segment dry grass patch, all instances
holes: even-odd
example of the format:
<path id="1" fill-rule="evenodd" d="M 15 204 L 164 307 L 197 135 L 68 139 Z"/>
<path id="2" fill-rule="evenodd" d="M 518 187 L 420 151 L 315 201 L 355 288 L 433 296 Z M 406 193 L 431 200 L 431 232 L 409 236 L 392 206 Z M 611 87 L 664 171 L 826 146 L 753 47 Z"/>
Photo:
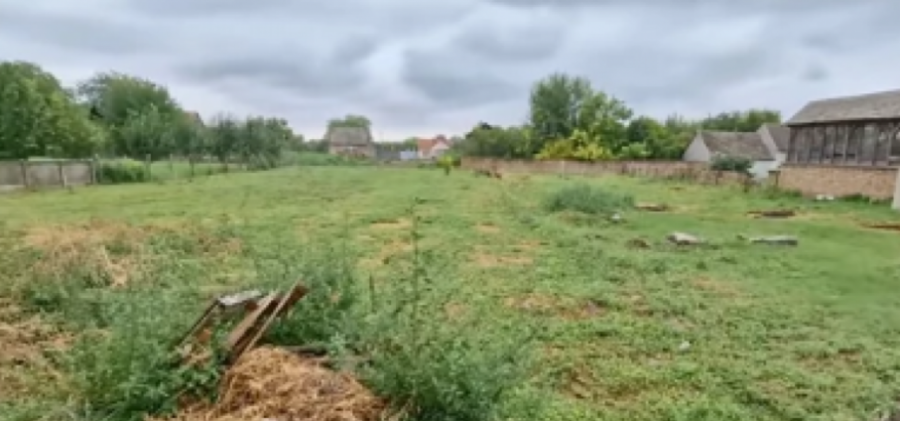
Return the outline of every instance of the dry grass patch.
<path id="1" fill-rule="evenodd" d="M 47 384 L 61 384 L 64 380 L 62 375 L 47 358 L 47 353 L 63 351 L 68 348 L 72 341 L 72 336 L 61 332 L 42 322 L 37 316 L 25 317 L 19 307 L 2 299 L 0 303 L 0 359 L 0 401 L 7 401 L 40 395 Z"/>
<path id="2" fill-rule="evenodd" d="M 245 421 L 266 419 L 324 421 L 374 421 L 384 419 L 386 404 L 367 389 L 348 373 L 336 372 L 324 367 L 321 359 L 303 358 L 282 349 L 264 347 L 252 351 L 245 355 L 226 374 L 221 384 L 219 398 L 215 404 L 201 405 L 183 412 L 169 421 Z"/>
<path id="3" fill-rule="evenodd" d="M 369 227 L 374 230 L 400 230 L 407 229 L 411 228 L 412 224 L 411 220 L 404 218 L 393 220 L 381 220 L 371 223 Z"/>
<path id="4" fill-rule="evenodd" d="M 476 226 L 477 231 L 483 234 L 496 234 L 502 231 L 501 229 L 495 225 L 491 223 L 484 223 Z"/>
<path id="5" fill-rule="evenodd" d="M 360 265 L 364 268 L 372 269 L 389 264 L 394 258 L 408 254 L 413 252 L 413 246 L 411 242 L 407 240 L 397 239 L 392 239 L 384 242 L 373 256 L 360 259 Z"/>
<path id="6" fill-rule="evenodd" d="M 472 253 L 470 260 L 478 266 L 484 268 L 510 267 L 515 266 L 525 266 L 533 264 L 533 258 L 526 256 L 507 256 L 497 255 L 481 252 Z"/>
<path id="7" fill-rule="evenodd" d="M 242 252 L 242 242 L 237 238 L 223 238 L 213 235 L 199 227 L 182 224 L 133 225 L 121 222 L 94 221 L 75 225 L 37 226 L 27 229 L 22 240 L 24 246 L 41 252 L 41 257 L 32 270 L 38 275 L 64 277 L 76 270 L 87 271 L 110 287 L 122 287 L 138 279 L 153 263 L 152 253 L 147 246 L 153 237 L 166 235 L 185 236 L 191 241 L 197 254 L 215 257 L 225 257 Z"/>
<path id="8" fill-rule="evenodd" d="M 581 300 L 567 299 L 549 294 L 530 293 L 526 294 L 504 298 L 504 305 L 507 307 L 538 315 L 558 317 L 568 320 L 585 320 L 602 316 L 607 313 L 608 309 L 600 303 L 594 300 Z"/>
<path id="9" fill-rule="evenodd" d="M 733 283 L 718 280 L 706 277 L 699 277 L 691 280 L 690 285 L 693 287 L 705 292 L 718 296 L 726 298 L 736 298 L 743 297 L 745 294 L 738 286 Z"/>

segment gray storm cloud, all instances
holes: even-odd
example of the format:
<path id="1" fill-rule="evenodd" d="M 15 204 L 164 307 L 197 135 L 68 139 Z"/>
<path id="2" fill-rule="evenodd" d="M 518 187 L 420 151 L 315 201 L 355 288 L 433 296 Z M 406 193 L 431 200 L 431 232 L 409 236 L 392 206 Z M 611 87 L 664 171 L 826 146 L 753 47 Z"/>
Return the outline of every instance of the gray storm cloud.
<path id="1" fill-rule="evenodd" d="M 900 28 L 893 22 L 900 13 L 900 2 L 877 0 L 858 2 L 815 0 L 721 2 L 710 0 L 665 1 L 661 0 L 433 0 L 427 3 L 404 0 L 306 2 L 217 0 L 169 1 L 129 0 L 87 0 L 72 4 L 49 0 L 0 3 L 0 58 L 37 61 L 69 83 L 91 71 L 123 70 L 167 84 L 186 105 L 209 115 L 220 110 L 277 112 L 301 130 L 317 133 L 329 117 L 353 112 L 371 115 L 379 129 L 399 135 L 460 132 L 481 120 L 508 124 L 519 123 L 526 114 L 528 90 L 537 78 L 556 71 L 586 76 L 599 88 L 626 101 L 639 113 L 700 115 L 732 108 L 772 107 L 789 114 L 810 98 L 898 87 L 900 80 L 893 69 L 900 65 Z"/>

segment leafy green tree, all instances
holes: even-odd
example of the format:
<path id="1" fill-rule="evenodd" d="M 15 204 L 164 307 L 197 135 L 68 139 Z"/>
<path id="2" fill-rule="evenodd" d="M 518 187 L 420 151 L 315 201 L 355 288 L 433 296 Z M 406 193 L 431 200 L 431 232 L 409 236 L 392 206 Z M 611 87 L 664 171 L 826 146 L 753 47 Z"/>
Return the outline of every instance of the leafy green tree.
<path id="1" fill-rule="evenodd" d="M 751 109 L 744 111 L 733 111 L 720 113 L 714 116 L 710 116 L 704 119 L 700 123 L 705 130 L 731 131 L 740 132 L 752 132 L 758 130 L 761 125 L 767 123 L 773 123 L 777 124 L 781 123 L 781 116 L 780 112 L 776 110 L 758 109 Z"/>
<path id="2" fill-rule="evenodd" d="M 115 133 L 119 142 L 120 150 L 129 151 L 128 155 L 135 157 L 148 157 L 152 160 L 158 160 L 166 158 L 176 149 L 176 126 L 170 115 L 165 115 L 156 108 L 152 106 L 140 112 L 133 110 L 122 125 L 116 129 Z"/>
<path id="3" fill-rule="evenodd" d="M 670 128 L 651 117 L 641 116 L 630 121 L 626 131 L 627 145 L 620 147 L 616 153 L 623 159 L 679 159 L 687 145 L 680 141 L 680 133 L 690 131 L 679 127 Z"/>
<path id="4" fill-rule="evenodd" d="M 602 92 L 595 92 L 582 103 L 578 113 L 578 128 L 588 134 L 592 141 L 598 143 L 606 149 L 611 150 L 617 150 L 627 144 L 626 135 L 628 121 L 634 112 L 621 101 Z"/>
<path id="5" fill-rule="evenodd" d="M 166 88 L 149 80 L 114 72 L 98 74 L 79 84 L 76 90 L 79 100 L 92 109 L 98 120 L 109 130 L 112 152 L 121 155 L 139 156 L 145 153 L 168 155 L 172 150 L 164 151 L 156 147 L 165 144 L 157 141 L 151 149 L 147 140 L 137 141 L 135 132 L 149 130 L 148 125 L 173 125 L 185 114 Z M 143 114 L 153 114 L 146 121 L 138 121 Z M 154 126 L 154 130 L 162 130 Z M 175 147 L 170 142 L 169 147 Z M 140 124 L 143 128 L 135 127 Z"/>
<path id="6" fill-rule="evenodd" d="M 527 146 L 531 154 L 537 153 L 550 141 L 567 138 L 572 135 L 575 129 L 584 126 L 586 122 L 579 124 L 579 120 L 583 104 L 594 96 L 590 82 L 586 79 L 581 77 L 574 77 L 561 73 L 556 73 L 536 82 L 532 88 L 530 96 L 530 102 L 529 125 L 533 128 L 534 134 L 533 143 Z"/>
<path id="7" fill-rule="evenodd" d="M 358 127 L 371 128 L 371 122 L 366 116 L 349 114 L 342 118 L 337 118 L 333 119 L 328 122 L 328 127 Z"/>
<path id="8" fill-rule="evenodd" d="M 73 99 L 54 76 L 33 63 L 19 62 L 0 62 L 0 158 L 15 159 L 26 159 L 32 156 L 89 157 L 99 146 L 104 139 L 103 133 L 92 125 L 83 109 L 77 106 Z"/>
<path id="9" fill-rule="evenodd" d="M 242 122 L 232 115 L 226 114 L 219 114 L 213 118 L 212 123 L 208 126 L 209 142 L 209 152 L 218 159 L 220 163 L 224 164 L 227 170 L 229 161 L 233 156 L 239 153 L 241 148 Z"/>
<path id="10" fill-rule="evenodd" d="M 523 148 L 532 155 L 542 152 L 548 144 L 569 139 L 579 130 L 579 140 L 572 142 L 572 147 L 585 149 L 589 143 L 596 143 L 599 156 L 605 156 L 606 151 L 619 149 L 627 143 L 626 134 L 628 120 L 632 117 L 633 111 L 622 101 L 603 92 L 593 90 L 589 81 L 582 77 L 574 77 L 564 74 L 556 73 L 536 82 L 531 92 L 530 103 L 530 119 L 529 124 L 534 134 Z M 557 150 L 565 145 L 564 142 L 552 147 Z M 589 142 L 581 146 L 575 146 L 576 142 Z"/>
<path id="11" fill-rule="evenodd" d="M 531 157 L 531 153 L 522 147 L 528 145 L 532 135 L 528 127 L 509 127 L 493 126 L 486 123 L 481 123 L 464 136 L 464 140 L 453 145 L 454 152 L 467 156 L 513 158 Z"/>

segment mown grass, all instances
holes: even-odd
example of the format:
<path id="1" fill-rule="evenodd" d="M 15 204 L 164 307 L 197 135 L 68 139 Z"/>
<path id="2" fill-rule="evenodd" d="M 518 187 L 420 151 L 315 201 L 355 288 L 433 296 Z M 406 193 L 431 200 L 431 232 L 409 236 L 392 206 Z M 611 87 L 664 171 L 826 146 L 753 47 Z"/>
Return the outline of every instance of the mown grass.
<path id="1" fill-rule="evenodd" d="M 278 342 L 323 342 L 336 354 L 367 354 L 375 361 L 356 370 L 377 392 L 420 407 L 419 419 L 612 420 L 865 420 L 892 406 L 900 393 L 900 297 L 893 292 L 900 275 L 900 234 L 863 228 L 864 222 L 900 220 L 883 206 L 841 202 L 812 202 L 790 195 L 625 178 L 570 180 L 554 177 L 506 177 L 503 181 L 478 178 L 464 172 L 334 167 L 304 167 L 256 173 L 215 175 L 188 181 L 15 194 L 0 197 L 0 240 L 6 252 L 0 262 L 3 300 L 21 308 L 1 321 L 15 330 L 41 326 L 43 336 L 24 342 L 21 361 L 0 360 L 0 375 L 10 380 L 0 393 L 0 418 L 30 419 L 56 408 L 56 420 L 74 413 L 125 419 L 136 411 L 172 409 L 174 389 L 203 390 L 216 380 L 213 371 L 185 373 L 167 369 L 166 346 L 173 335 L 186 329 L 209 296 L 249 286 L 286 285 L 303 276 L 323 295 L 301 305 L 299 316 L 276 329 L 271 340 Z M 736 235 L 792 234 L 801 238 L 799 248 L 746 245 Z M 702 248 L 668 246 L 663 238 L 673 230 L 694 234 L 710 242 Z M 748 210 L 795 208 L 800 215 L 785 220 L 751 219 Z M 652 213 L 629 210 L 630 200 L 669 204 L 670 212 Z M 624 223 L 583 213 L 595 209 L 620 212 Z M 598 203 L 572 195 L 575 189 L 590 189 Z M 332 290 L 344 291 L 346 301 L 331 303 Z M 555 196 L 572 205 L 548 209 Z"/>

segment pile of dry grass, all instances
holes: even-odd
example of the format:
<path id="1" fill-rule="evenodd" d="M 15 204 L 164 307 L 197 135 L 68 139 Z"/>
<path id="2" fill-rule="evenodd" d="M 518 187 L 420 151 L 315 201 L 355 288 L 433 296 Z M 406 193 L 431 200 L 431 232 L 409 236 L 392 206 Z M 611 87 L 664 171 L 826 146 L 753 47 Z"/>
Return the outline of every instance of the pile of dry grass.
<path id="1" fill-rule="evenodd" d="M 319 359 L 302 358 L 285 350 L 263 346 L 246 354 L 226 373 L 221 386 L 219 402 L 213 404 L 189 409 L 168 421 L 257 421 L 265 419 L 300 421 L 368 421 L 381 420 L 387 406 L 349 374 L 336 372 L 323 367 Z"/>

